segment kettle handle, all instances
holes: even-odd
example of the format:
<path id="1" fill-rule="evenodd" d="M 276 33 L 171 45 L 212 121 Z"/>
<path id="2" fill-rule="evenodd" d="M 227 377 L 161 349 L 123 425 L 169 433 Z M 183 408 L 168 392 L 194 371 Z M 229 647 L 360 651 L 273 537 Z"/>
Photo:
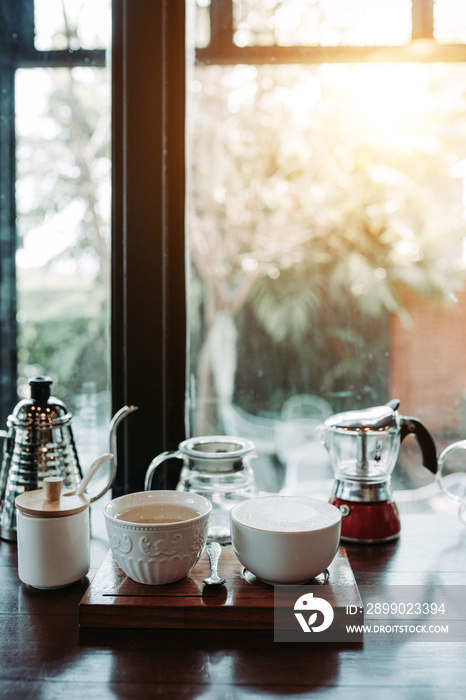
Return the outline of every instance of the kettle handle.
<path id="1" fill-rule="evenodd" d="M 9 432 L 4 430 L 0 430 L 0 439 L 4 439 L 5 440 L 4 449 L 6 454 L 10 453 L 11 447 L 11 441 L 9 441 L 10 436 Z"/>
<path id="2" fill-rule="evenodd" d="M 146 491 L 150 491 L 154 474 L 157 468 L 166 460 L 175 458 L 179 459 L 183 459 L 182 453 L 178 450 L 172 450 L 163 452 L 152 460 L 147 470 L 145 478 L 144 489 Z"/>
<path id="3" fill-rule="evenodd" d="M 422 452 L 423 465 L 434 474 L 437 474 L 438 463 L 436 447 L 432 436 L 429 431 L 419 419 L 412 417 L 401 417 L 400 436 L 400 442 L 409 434 L 415 435 Z"/>

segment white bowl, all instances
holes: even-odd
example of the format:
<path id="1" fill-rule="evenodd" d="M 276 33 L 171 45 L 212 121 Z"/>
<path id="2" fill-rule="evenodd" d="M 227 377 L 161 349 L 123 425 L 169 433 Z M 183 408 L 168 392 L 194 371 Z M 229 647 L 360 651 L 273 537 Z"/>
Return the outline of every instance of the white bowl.
<path id="1" fill-rule="evenodd" d="M 245 568 L 264 582 L 273 585 L 303 584 L 325 571 L 334 559 L 339 546 L 341 527 L 341 514 L 338 508 L 326 502 L 305 497 L 276 495 L 261 497 L 244 501 L 234 506 L 230 512 L 230 520 L 232 545 L 238 559 Z"/>
<path id="2" fill-rule="evenodd" d="M 127 576 L 140 583 L 152 585 L 167 584 L 183 578 L 195 566 L 203 551 L 206 543 L 209 519 L 212 506 L 206 498 L 195 493 L 168 490 L 164 491 L 147 491 L 128 494 L 112 500 L 103 508 L 107 532 L 113 555 L 117 563 Z M 196 513 L 195 517 L 175 522 L 137 522 L 137 517 L 132 521 L 119 519 L 122 513 L 131 508 L 150 508 L 155 511 L 170 505 L 183 506 L 193 509 Z"/>

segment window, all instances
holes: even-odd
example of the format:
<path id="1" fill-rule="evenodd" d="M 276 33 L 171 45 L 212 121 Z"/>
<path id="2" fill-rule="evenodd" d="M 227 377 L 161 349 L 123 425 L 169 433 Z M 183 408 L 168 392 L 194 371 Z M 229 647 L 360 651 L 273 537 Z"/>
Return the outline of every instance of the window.
<path id="1" fill-rule="evenodd" d="M 188 434 L 251 431 L 260 455 L 254 466 L 260 487 L 275 491 L 285 486 L 289 448 L 308 438 L 294 420 L 314 402 L 321 412 L 373 405 L 399 395 L 402 413 L 416 413 L 435 433 L 439 447 L 463 431 L 464 406 L 461 352 L 464 346 L 463 260 L 465 143 L 463 121 L 466 50 L 464 28 L 455 3 L 444 0 L 377 2 L 218 0 L 113 0 L 111 333 L 112 411 L 132 402 L 140 408 L 122 427 L 116 493 L 142 488 L 145 469 L 156 453 L 173 448 Z M 2 266 L 2 377 L 9 411 L 15 388 L 15 275 L 11 230 L 15 212 L 11 176 L 4 164 L 11 161 L 11 103 L 3 100 L 1 124 Z M 2 92 L 11 90 L 12 73 L 2 64 Z M 100 57 L 88 47 L 71 52 L 73 57 Z M 398 487 L 413 486 L 410 474 L 400 473 Z"/>
<path id="2" fill-rule="evenodd" d="M 119 468 L 115 493 L 142 488 L 144 472 L 151 458 L 166 447 L 175 445 L 183 437 L 185 337 L 184 305 L 184 79 L 185 67 L 184 32 L 185 2 L 164 2 L 115 0 L 111 5 L 113 30 L 112 65 L 112 128 L 97 124 L 98 95 L 90 96 L 88 76 L 110 66 L 98 29 L 111 26 L 97 21 L 97 2 L 52 3 L 28 0 L 0 3 L 0 207 L 1 265 L 0 288 L 1 405 L 3 426 L 17 399 L 19 361 L 25 363 L 23 331 L 22 305 L 27 289 L 22 290 L 20 265 L 16 266 L 16 233 L 30 235 L 27 182 L 19 183 L 17 208 L 15 192 L 16 125 L 19 129 L 18 154 L 25 160 L 17 166 L 19 176 L 28 165 L 27 120 L 31 115 L 31 107 L 15 117 L 15 80 L 18 84 L 16 107 L 21 108 L 21 82 L 25 83 L 32 71 L 44 70 L 34 83 L 34 89 L 45 88 L 38 102 L 45 103 L 50 84 L 50 70 L 56 71 L 61 90 L 73 82 L 87 104 L 86 117 L 100 139 L 104 130 L 112 149 L 111 192 L 111 226 L 112 244 L 108 251 L 111 282 L 111 408 L 108 417 L 126 404 L 138 404 L 139 412 L 119 429 Z M 97 212 L 107 217 L 100 231 L 107 246 L 109 180 L 106 151 L 93 176 L 93 193 L 101 189 L 104 198 Z M 60 144 L 51 138 L 48 159 L 54 148 L 54 177 L 68 167 L 68 177 L 89 186 L 88 176 L 74 178 L 76 164 L 65 147 L 56 158 Z M 86 222 L 80 195 L 70 189 L 63 200 L 69 200 L 74 226 L 92 231 L 92 222 Z M 81 296 L 73 298 L 73 311 L 94 314 L 100 290 L 85 298 L 83 287 Z M 82 18 L 91 18 L 91 32 L 70 31 L 79 4 Z M 63 100 L 61 138 L 75 116 Z M 92 272 L 96 272 L 96 256 L 84 249 L 81 262 Z M 57 306 L 65 307 L 71 297 L 68 293 L 55 295 Z M 72 350 L 64 338 L 59 338 L 62 351 Z M 89 331 L 87 327 L 76 333 L 79 343 Z M 84 358 L 73 359 L 74 367 L 81 370 Z M 82 409 L 89 408 L 89 396 L 82 396 Z M 45 116 L 44 135 L 50 135 L 50 123 Z M 103 98 L 104 109 L 108 111 L 110 103 L 107 92 Z M 98 380 L 106 381 L 107 369 L 102 367 Z M 19 264 L 26 257 L 18 243 Z M 63 6 L 68 10 L 67 23 L 63 23 Z M 100 268 L 95 281 L 103 282 Z M 71 373 L 63 381 L 66 391 Z M 70 400 L 60 394 L 71 410 Z M 32 279 L 29 274 L 24 278 L 29 285 Z M 52 283 L 42 278 L 40 285 Z M 62 258 L 62 271 L 68 262 Z M 102 340 L 105 331 L 97 330 Z M 40 17 L 34 11 L 44 9 Z"/>
<path id="3" fill-rule="evenodd" d="M 3 423 L 18 399 L 31 396 L 27 378 L 49 374 L 53 380 L 53 394 L 61 398 L 74 416 L 73 430 L 84 471 L 101 451 L 108 451 L 108 426 L 110 414 L 109 320 L 110 310 L 110 214 L 111 82 L 106 56 L 110 47 L 111 17 L 109 0 L 66 2 L 37 0 L 2 4 L 2 74 L 1 109 L 3 118 L 2 147 L 2 241 L 2 338 L 3 366 L 2 419 Z"/>
<path id="4" fill-rule="evenodd" d="M 196 47 L 187 85 L 188 181 L 187 232 L 192 266 L 188 299 L 189 338 L 188 429 L 192 433 L 238 432 L 256 441 L 259 457 L 254 466 L 260 486 L 267 491 L 288 488 L 290 472 L 299 472 L 300 488 L 327 493 L 333 470 L 315 432 L 309 436 L 310 421 L 301 422 L 314 411 L 316 424 L 331 412 L 382 404 L 394 397 L 401 398 L 400 413 L 419 416 L 433 432 L 440 449 L 464 432 L 464 383 L 459 358 L 465 339 L 464 256 L 465 227 L 463 173 L 466 156 L 463 103 L 466 73 L 463 11 L 447 0 L 346 2 L 337 0 L 264 2 L 252 0 L 198 0 L 191 8 L 188 38 Z M 411 439 L 404 441 L 400 468 L 394 474 L 396 488 L 403 490 L 428 483 L 432 477 L 419 468 L 419 452 Z"/>

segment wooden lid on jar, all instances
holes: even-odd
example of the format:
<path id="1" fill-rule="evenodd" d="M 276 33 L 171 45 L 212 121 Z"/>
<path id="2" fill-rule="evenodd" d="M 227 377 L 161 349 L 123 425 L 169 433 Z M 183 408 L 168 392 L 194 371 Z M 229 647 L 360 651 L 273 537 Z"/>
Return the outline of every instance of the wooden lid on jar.
<path id="1" fill-rule="evenodd" d="M 76 491 L 71 491 L 62 493 L 62 477 L 46 477 L 44 480 L 44 488 L 32 491 L 25 492 L 16 497 L 15 502 L 16 507 L 23 513 L 39 517 L 59 517 L 78 513 L 89 507 L 90 499 L 86 494 L 76 495 Z"/>

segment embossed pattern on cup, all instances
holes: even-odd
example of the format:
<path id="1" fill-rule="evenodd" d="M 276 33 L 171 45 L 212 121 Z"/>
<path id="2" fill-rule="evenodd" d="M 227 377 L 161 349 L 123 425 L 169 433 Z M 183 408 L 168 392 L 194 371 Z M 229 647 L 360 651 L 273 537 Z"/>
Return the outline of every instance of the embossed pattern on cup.
<path id="1" fill-rule="evenodd" d="M 195 494 L 173 491 L 149 491 L 122 496 L 110 502 L 104 509 L 104 514 L 108 536 L 113 555 L 120 568 L 132 579 L 142 584 L 157 585 L 171 583 L 184 577 L 195 566 L 203 551 L 206 543 L 211 504 L 203 497 Z M 169 503 L 184 505 L 194 509 L 199 514 L 192 519 L 173 523 L 135 523 L 122 520 L 116 517 L 122 510 L 138 505 L 152 504 L 155 506 Z"/>

